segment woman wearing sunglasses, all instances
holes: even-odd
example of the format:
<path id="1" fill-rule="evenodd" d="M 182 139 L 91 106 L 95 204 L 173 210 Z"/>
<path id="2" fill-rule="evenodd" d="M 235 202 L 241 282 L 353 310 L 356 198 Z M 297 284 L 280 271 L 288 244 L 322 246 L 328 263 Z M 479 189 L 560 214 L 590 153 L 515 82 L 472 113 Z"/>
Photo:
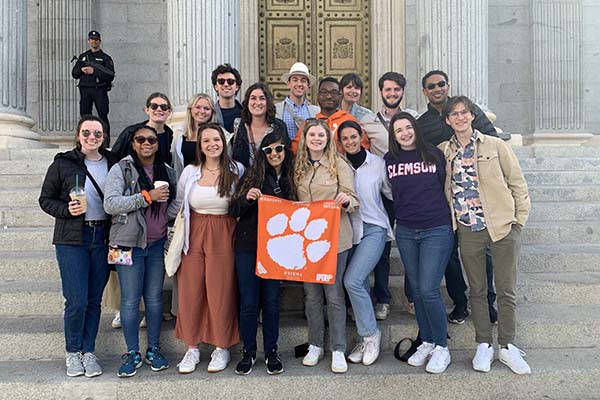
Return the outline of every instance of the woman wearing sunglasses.
<path id="1" fill-rule="evenodd" d="M 293 159 L 289 147 L 284 144 L 288 132 L 269 132 L 260 143 L 260 150 L 256 153 L 255 162 L 241 180 L 229 206 L 229 215 L 239 219 L 236 230 L 235 249 L 236 249 L 235 264 L 238 277 L 238 285 L 240 296 L 240 331 L 243 344 L 242 360 L 238 363 L 235 372 L 239 375 L 246 375 L 250 373 L 256 360 L 257 344 L 256 338 L 258 325 L 259 310 L 262 310 L 263 346 L 268 374 L 277 374 L 283 372 L 283 365 L 277 353 L 277 345 L 279 333 L 279 308 L 280 280 L 261 279 L 255 273 L 256 264 L 258 213 L 258 198 L 263 194 L 289 199 L 295 199 L 295 186 L 293 180 Z"/>
<path id="2" fill-rule="evenodd" d="M 208 372 L 218 372 L 225 369 L 230 359 L 229 347 L 239 343 L 239 333 L 237 313 L 237 288 L 234 265 L 234 239 L 236 219 L 228 215 L 229 199 L 244 170 L 242 165 L 230 159 L 227 151 L 224 130 L 218 123 L 200 125 L 198 132 L 197 160 L 185 168 L 179 178 L 177 195 L 168 213 L 173 219 L 182 208 L 185 220 L 185 232 L 182 259 L 177 274 L 179 305 L 175 336 L 189 347 L 179 365 L 179 373 L 192 373 L 200 360 L 199 343 L 207 343 L 215 346 L 208 368 Z"/>
<path id="3" fill-rule="evenodd" d="M 294 182 L 297 188 L 297 197 L 299 201 L 333 200 L 341 207 L 341 214 L 337 255 L 337 267 L 335 284 L 304 283 L 305 307 L 309 331 L 309 346 L 308 353 L 303 360 L 305 366 L 316 366 L 324 354 L 324 329 L 323 294 L 326 298 L 332 356 L 331 370 L 336 373 L 343 373 L 347 371 L 347 364 L 345 359 L 346 341 L 346 313 L 343 286 L 343 279 L 348 251 L 352 247 L 353 235 L 349 214 L 359 207 L 359 200 L 355 192 L 353 174 L 351 168 L 338 154 L 331 130 L 324 120 L 308 119 L 302 130 L 295 162 Z"/>
<path id="4" fill-rule="evenodd" d="M 65 299 L 64 324 L 67 375 L 71 377 L 85 375 L 89 378 L 103 373 L 94 353 L 95 343 L 100 316 L 102 294 L 109 275 L 110 268 L 107 262 L 107 238 L 110 220 L 103 207 L 102 200 L 104 186 L 109 169 L 116 159 L 106 150 L 105 139 L 105 123 L 95 116 L 85 116 L 79 121 L 75 137 L 75 148 L 67 152 L 57 154 L 45 177 L 39 200 L 41 209 L 55 218 L 53 243 L 56 247 L 56 255 L 61 277 L 63 295 Z"/>
<path id="5" fill-rule="evenodd" d="M 260 149 L 258 145 L 266 135 L 272 132 L 282 133 L 287 131 L 285 123 L 276 117 L 276 111 L 273 96 L 267 86 L 262 83 L 255 83 L 249 87 L 246 91 L 243 102 L 243 108 L 241 114 L 241 122 L 237 121 L 234 124 L 234 133 L 231 141 L 232 153 L 232 158 L 241 163 L 247 168 L 253 164 L 257 151 Z M 284 144 L 289 145 L 289 138 L 282 134 L 284 138 Z"/>
<path id="6" fill-rule="evenodd" d="M 123 355 L 124 361 L 116 374 L 120 377 L 133 376 L 142 365 L 142 357 L 139 351 L 139 314 L 140 298 L 144 298 L 147 326 L 148 346 L 144 360 L 154 372 L 169 368 L 168 362 L 160 352 L 160 337 L 163 305 L 162 298 L 164 271 L 164 244 L 166 239 L 168 218 L 167 209 L 170 202 L 174 199 L 176 180 L 174 171 L 163 161 L 159 146 L 158 134 L 152 127 L 144 126 L 135 131 L 132 138 L 130 155 L 124 158 L 110 170 L 106 184 L 106 194 L 104 204 L 106 211 L 112 215 L 112 225 L 110 233 L 111 252 L 116 245 L 122 253 L 131 251 L 132 264 L 116 265 L 121 291 L 121 321 L 127 347 L 127 353 Z"/>

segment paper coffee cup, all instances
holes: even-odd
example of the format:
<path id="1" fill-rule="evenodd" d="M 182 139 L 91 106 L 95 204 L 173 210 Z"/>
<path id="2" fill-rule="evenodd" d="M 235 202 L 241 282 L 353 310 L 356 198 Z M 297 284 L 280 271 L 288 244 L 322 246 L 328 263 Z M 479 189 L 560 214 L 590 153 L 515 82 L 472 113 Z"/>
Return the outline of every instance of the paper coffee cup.
<path id="1" fill-rule="evenodd" d="M 155 189 L 158 188 L 165 186 L 169 187 L 169 183 L 165 181 L 155 181 L 154 183 L 154 187 Z M 166 202 L 164 201 L 157 201 L 160 202 Z"/>
<path id="2" fill-rule="evenodd" d="M 88 212 L 87 211 L 87 203 L 85 191 L 82 187 L 77 188 L 79 189 L 74 188 L 69 192 L 71 200 L 76 201 L 78 201 L 84 213 Z"/>

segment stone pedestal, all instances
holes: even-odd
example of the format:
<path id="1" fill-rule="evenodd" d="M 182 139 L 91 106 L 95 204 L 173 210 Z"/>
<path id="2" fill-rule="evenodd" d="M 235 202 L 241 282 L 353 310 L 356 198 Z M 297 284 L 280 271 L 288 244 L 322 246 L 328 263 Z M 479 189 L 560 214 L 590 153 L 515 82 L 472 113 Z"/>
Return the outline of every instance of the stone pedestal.
<path id="1" fill-rule="evenodd" d="M 430 70 L 439 69 L 444 71 L 448 74 L 451 87 L 451 95 L 465 95 L 485 109 L 488 103 L 488 0 L 418 0 L 417 5 L 417 13 L 418 73 L 419 83 L 421 77 Z M 424 109 L 426 105 L 426 97 L 420 96 L 418 105 L 418 109 Z"/>
<path id="2" fill-rule="evenodd" d="M 31 129 L 35 123 L 26 113 L 26 64 L 27 32 L 27 0 L 0 0 L 0 7 L 0 103 L 0 148 L 18 148 L 41 147 L 40 136 Z"/>

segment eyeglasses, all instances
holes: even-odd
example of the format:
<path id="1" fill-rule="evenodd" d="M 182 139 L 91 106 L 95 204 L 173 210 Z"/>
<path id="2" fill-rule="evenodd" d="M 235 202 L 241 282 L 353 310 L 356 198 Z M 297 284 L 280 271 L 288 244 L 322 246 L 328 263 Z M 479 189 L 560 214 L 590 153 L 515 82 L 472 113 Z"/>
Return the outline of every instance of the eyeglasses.
<path id="1" fill-rule="evenodd" d="M 318 93 L 319 96 L 321 96 L 325 97 L 330 96 L 335 97 L 340 95 L 340 92 L 336 90 L 329 91 L 325 90 L 319 90 Z"/>
<path id="2" fill-rule="evenodd" d="M 215 81 L 220 85 L 224 85 L 226 81 L 228 85 L 233 86 L 236 82 L 236 80 L 231 78 L 226 79 L 224 78 L 220 78 Z"/>
<path id="3" fill-rule="evenodd" d="M 269 146 L 263 147 L 262 150 L 266 155 L 270 155 L 274 150 L 277 153 L 281 153 L 284 151 L 285 147 L 283 144 L 277 144 L 279 145 L 271 146 L 273 147 Z"/>
<path id="4" fill-rule="evenodd" d="M 155 137 L 151 137 L 137 136 L 133 138 L 135 142 L 141 145 L 147 142 L 151 145 L 156 145 L 154 144 L 158 143 L 158 139 Z"/>
<path id="5" fill-rule="evenodd" d="M 436 86 L 442 88 L 446 86 L 447 84 L 447 82 L 443 80 L 436 83 L 431 83 L 426 85 L 426 88 L 429 90 L 433 90 Z"/>
<path id="6" fill-rule="evenodd" d="M 92 132 L 89 130 L 85 129 L 80 131 L 80 134 L 85 138 L 89 137 L 92 133 L 93 134 L 95 138 L 99 139 L 103 137 L 104 135 L 104 133 L 102 131 L 96 130 Z"/>
<path id="7" fill-rule="evenodd" d="M 148 106 L 150 109 L 154 111 L 158 109 L 159 107 L 162 111 L 166 111 L 170 109 L 170 107 L 168 104 L 164 104 L 150 103 Z"/>
<path id="8" fill-rule="evenodd" d="M 452 119 L 455 119 L 459 117 L 459 116 L 466 117 L 471 114 L 471 111 L 466 109 L 458 111 L 455 111 L 448 113 L 448 117 Z"/>

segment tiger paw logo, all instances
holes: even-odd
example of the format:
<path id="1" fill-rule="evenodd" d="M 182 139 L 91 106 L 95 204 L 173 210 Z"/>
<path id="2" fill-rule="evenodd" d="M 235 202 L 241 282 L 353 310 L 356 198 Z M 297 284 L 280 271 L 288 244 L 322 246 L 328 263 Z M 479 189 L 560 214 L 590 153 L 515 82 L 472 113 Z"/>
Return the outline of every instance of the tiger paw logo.
<path id="1" fill-rule="evenodd" d="M 294 211 L 290 217 L 283 213 L 276 214 L 267 221 L 267 231 L 270 237 L 267 243 L 267 253 L 271 259 L 286 270 L 299 270 L 304 268 L 308 261 L 315 263 L 319 261 L 324 257 L 331 247 L 331 243 L 327 240 L 319 240 L 327 229 L 329 223 L 324 219 L 317 219 L 309 220 L 310 212 L 309 208 L 301 208 Z M 293 233 L 283 235 L 288 227 Z M 259 273 L 262 272 L 259 265 Z"/>

